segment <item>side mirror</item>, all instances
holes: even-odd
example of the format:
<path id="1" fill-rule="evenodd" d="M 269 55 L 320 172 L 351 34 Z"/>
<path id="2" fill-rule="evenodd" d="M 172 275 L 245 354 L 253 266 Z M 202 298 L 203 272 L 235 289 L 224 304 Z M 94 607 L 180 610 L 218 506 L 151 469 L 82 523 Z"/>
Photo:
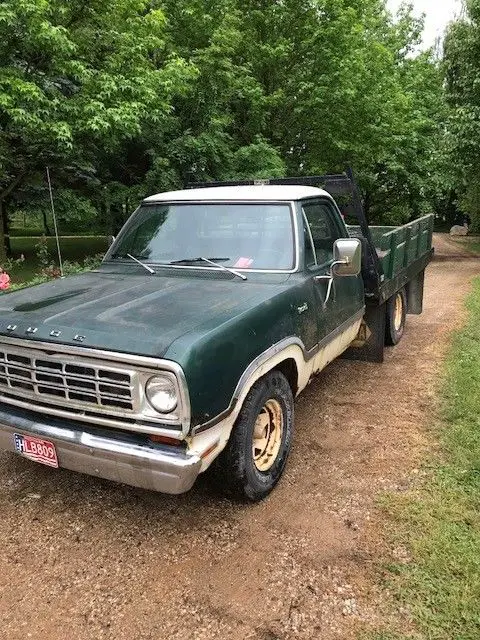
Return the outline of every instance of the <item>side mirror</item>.
<path id="1" fill-rule="evenodd" d="M 362 249 L 361 240 L 354 238 L 347 239 L 339 239 L 334 242 L 334 261 L 332 267 L 333 274 L 337 276 L 356 276 L 361 272 Z"/>

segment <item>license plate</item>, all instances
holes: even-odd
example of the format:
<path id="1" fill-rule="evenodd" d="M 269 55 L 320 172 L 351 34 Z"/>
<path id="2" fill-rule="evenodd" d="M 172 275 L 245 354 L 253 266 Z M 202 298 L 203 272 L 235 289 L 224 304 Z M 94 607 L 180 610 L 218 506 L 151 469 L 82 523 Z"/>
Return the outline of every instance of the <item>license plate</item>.
<path id="1" fill-rule="evenodd" d="M 58 460 L 55 445 L 48 441 L 38 438 L 15 433 L 14 435 L 15 447 L 16 451 L 25 457 L 39 463 L 58 468 Z"/>

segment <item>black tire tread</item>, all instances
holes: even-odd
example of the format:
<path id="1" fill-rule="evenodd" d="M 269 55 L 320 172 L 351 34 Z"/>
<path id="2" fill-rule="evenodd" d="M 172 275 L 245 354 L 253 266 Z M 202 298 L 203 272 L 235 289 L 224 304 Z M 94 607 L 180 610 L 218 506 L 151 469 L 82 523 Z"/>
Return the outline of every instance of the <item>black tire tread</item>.
<path id="1" fill-rule="evenodd" d="M 235 498 L 246 501 L 259 501 L 268 495 L 280 478 L 288 456 L 293 431 L 294 401 L 291 388 L 285 376 L 279 370 L 273 370 L 255 383 L 250 390 L 244 402 L 225 448 L 215 462 L 214 469 L 216 480 L 222 493 L 226 491 Z M 251 450 L 245 451 L 245 441 L 248 437 L 248 430 L 252 428 L 252 422 L 258 414 L 259 404 L 264 402 L 266 393 L 270 390 L 271 386 L 280 391 L 287 403 L 289 403 L 290 419 L 287 450 L 279 455 L 285 454 L 285 458 L 276 478 L 268 487 L 262 488 L 252 486 L 247 477 L 248 471 L 246 467 L 249 463 L 248 456 L 251 456 Z"/>

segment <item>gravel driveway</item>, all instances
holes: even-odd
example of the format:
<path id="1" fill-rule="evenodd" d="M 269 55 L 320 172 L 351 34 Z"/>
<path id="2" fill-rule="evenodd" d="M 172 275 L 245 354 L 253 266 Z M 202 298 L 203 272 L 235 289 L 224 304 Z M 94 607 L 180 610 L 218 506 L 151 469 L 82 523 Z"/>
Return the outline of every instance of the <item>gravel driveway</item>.
<path id="1" fill-rule="evenodd" d="M 404 341 L 389 352 L 383 365 L 338 360 L 326 369 L 308 388 L 297 402 L 296 430 L 293 453 L 281 484 L 263 504 L 244 506 L 217 497 L 206 477 L 187 495 L 176 497 L 161 496 L 66 471 L 49 469 L 9 454 L 0 453 L 0 634 L 3 640 L 48 639 L 169 639 L 270 640 L 351 638 L 359 624 L 376 624 L 387 596 L 377 591 L 372 563 L 382 545 L 380 516 L 374 502 L 384 490 L 404 491 L 418 474 L 418 464 L 431 446 L 426 429 L 435 410 L 435 383 L 451 330 L 463 319 L 462 302 L 469 289 L 471 277 L 479 272 L 479 262 L 443 237 L 436 240 L 442 259 L 429 266 L 426 287 L 426 308 L 423 317 L 409 317 Z"/>

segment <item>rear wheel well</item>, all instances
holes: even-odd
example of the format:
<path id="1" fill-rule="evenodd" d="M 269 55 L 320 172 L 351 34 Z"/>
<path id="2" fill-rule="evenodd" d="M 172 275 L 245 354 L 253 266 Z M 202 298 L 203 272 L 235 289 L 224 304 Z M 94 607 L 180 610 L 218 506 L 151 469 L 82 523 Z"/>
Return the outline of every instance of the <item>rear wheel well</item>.
<path id="1" fill-rule="evenodd" d="M 291 388 L 294 398 L 298 391 L 298 371 L 296 362 L 292 357 L 283 361 L 277 365 L 274 369 L 280 371 L 286 378 Z"/>

